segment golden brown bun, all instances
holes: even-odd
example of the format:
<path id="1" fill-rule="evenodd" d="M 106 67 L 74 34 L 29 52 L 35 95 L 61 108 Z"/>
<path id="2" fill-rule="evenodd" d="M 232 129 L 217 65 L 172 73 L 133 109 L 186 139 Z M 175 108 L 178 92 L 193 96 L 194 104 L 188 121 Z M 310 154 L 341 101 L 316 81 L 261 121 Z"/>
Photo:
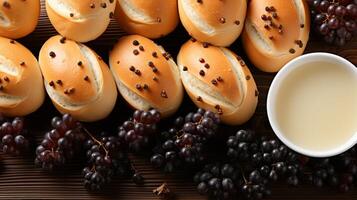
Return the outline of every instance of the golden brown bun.
<path id="1" fill-rule="evenodd" d="M 17 42 L 6 38 L 0 37 L 0 112 L 7 116 L 13 117 L 16 116 L 25 116 L 37 110 L 42 105 L 45 96 L 41 72 L 37 61 L 33 54 L 28 49 Z"/>
<path id="2" fill-rule="evenodd" d="M 117 4 L 115 12 L 115 17 L 122 29 L 131 34 L 139 34 L 149 38 L 158 38 L 166 35 L 173 31 L 177 25 L 179 21 L 177 6 L 177 0 L 117 0 Z"/>
<path id="3" fill-rule="evenodd" d="M 37 24 L 40 13 L 40 0 L 0 0 L 0 35 L 5 37 L 15 39 L 23 37 L 33 32 Z"/>
<path id="4" fill-rule="evenodd" d="M 288 62 L 294 58 L 299 56 L 303 53 L 309 38 L 310 22 L 309 10 L 304 0 L 269 0 L 265 1 L 257 0 L 251 0 L 248 6 L 248 11 L 242 38 L 243 38 L 243 46 L 251 62 L 257 67 L 263 71 L 268 72 L 277 72 Z"/>
<path id="5" fill-rule="evenodd" d="M 110 19 L 114 14 L 115 6 L 116 5 L 115 0 L 46 0 L 46 8 L 47 14 L 52 24 L 58 32 L 61 35 L 73 40 L 80 42 L 85 42 L 93 40 L 99 37 L 103 33 L 104 33 L 108 25 L 109 25 Z"/>
<path id="6" fill-rule="evenodd" d="M 180 79 L 179 71 L 175 63 L 169 55 L 164 49 L 157 45 L 151 40 L 139 35 L 131 35 L 120 38 L 110 53 L 110 64 L 111 70 L 116 80 L 119 91 L 127 102 L 136 109 L 145 110 L 152 108 L 154 108 L 161 112 L 162 116 L 168 116 L 174 113 L 178 108 L 182 101 L 183 95 L 183 88 Z"/>
<path id="7" fill-rule="evenodd" d="M 221 118 L 224 123 L 232 125 L 239 125 L 244 123 L 250 119 L 254 113 L 258 102 L 258 93 L 256 85 L 252 75 L 242 59 L 231 51 L 223 47 L 205 46 L 201 43 L 194 40 L 190 40 L 182 46 L 178 56 L 178 64 L 181 74 L 181 78 L 184 86 L 191 99 L 198 107 L 213 111 L 217 113 L 221 114 Z"/>
<path id="8" fill-rule="evenodd" d="M 108 116 L 114 107 L 117 97 L 117 93 L 115 83 L 108 67 L 100 57 L 93 51 L 85 45 L 70 40 L 66 40 L 62 37 L 57 35 L 48 39 L 40 50 L 39 61 L 40 65 L 45 81 L 45 85 L 47 92 L 57 109 L 62 113 L 68 113 L 80 121 L 96 121 L 104 118 Z"/>
<path id="9" fill-rule="evenodd" d="M 178 0 L 180 18 L 183 25 L 191 36 L 200 41 L 209 43 L 218 46 L 228 46 L 234 42 L 239 36 L 243 28 L 247 6 L 247 0 L 203 0 L 199 1 L 195 0 Z"/>

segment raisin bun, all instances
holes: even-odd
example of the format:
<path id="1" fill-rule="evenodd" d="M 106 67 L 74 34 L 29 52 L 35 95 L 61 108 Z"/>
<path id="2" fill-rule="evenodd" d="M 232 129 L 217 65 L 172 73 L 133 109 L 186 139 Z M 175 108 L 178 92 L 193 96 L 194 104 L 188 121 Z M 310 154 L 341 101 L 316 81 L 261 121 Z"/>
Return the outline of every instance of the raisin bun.
<path id="1" fill-rule="evenodd" d="M 116 3 L 115 0 L 46 0 L 46 8 L 47 14 L 52 24 L 59 34 L 69 39 L 74 40 L 80 42 L 87 42 L 95 39 L 99 37 L 107 28 L 110 22 L 110 20 L 113 16 Z"/>
<path id="2" fill-rule="evenodd" d="M 33 32 L 37 25 L 40 13 L 40 0 L 0 0 L 0 36 L 15 39 L 23 37 Z"/>
<path id="3" fill-rule="evenodd" d="M 6 38 L 0 37 L 0 112 L 9 117 L 20 116 L 25 116 L 37 110 L 43 103 L 45 95 L 43 84 L 43 80 L 37 59 L 34 56 L 28 49 L 17 42 Z"/>
<path id="4" fill-rule="evenodd" d="M 248 11 L 243 33 L 243 46 L 251 62 L 262 71 L 269 72 L 277 72 L 287 63 L 291 60 L 303 54 L 309 38 L 310 26 L 310 20 L 309 11 L 305 0 L 271 0 L 267 1 L 257 0 L 251 0 L 248 6 Z"/>
<path id="5" fill-rule="evenodd" d="M 104 118 L 108 116 L 114 107 L 117 97 L 117 92 L 114 80 L 106 63 L 91 49 L 84 45 L 57 35 L 52 37 L 45 42 L 40 51 L 39 60 L 40 65 L 45 81 L 45 87 L 47 92 L 56 108 L 62 113 L 69 113 L 75 118 L 81 121 L 96 121 Z"/>
<path id="6" fill-rule="evenodd" d="M 178 109 L 183 97 L 183 88 L 180 79 L 179 71 L 175 63 L 168 53 L 161 47 L 157 45 L 151 40 L 139 35 L 130 35 L 119 39 L 110 53 L 110 67 L 116 81 L 120 93 L 129 104 L 136 109 L 143 110 L 147 110 L 151 108 L 157 109 L 162 115 L 164 117 L 171 115 Z"/>
<path id="7" fill-rule="evenodd" d="M 180 18 L 183 25 L 191 36 L 202 42 L 206 42 L 218 46 L 228 46 L 234 42 L 238 38 L 242 31 L 246 14 L 247 4 L 247 0 L 178 0 Z"/>
<path id="8" fill-rule="evenodd" d="M 250 119 L 254 113 L 257 106 L 258 98 L 258 93 L 256 84 L 252 75 L 248 67 L 242 59 L 231 51 L 223 47 L 207 46 L 200 42 L 194 40 L 190 40 L 182 46 L 178 56 L 178 64 L 181 74 L 181 78 L 186 91 L 194 103 L 199 107 L 204 109 L 213 111 L 221 115 L 222 122 L 231 125 L 239 125 L 244 123 Z"/>
<path id="9" fill-rule="evenodd" d="M 131 34 L 139 34 L 152 39 L 161 37 L 166 35 L 173 31 L 177 25 L 179 21 L 178 11 L 177 4 L 177 0 L 117 0 L 117 4 L 115 12 L 115 17 L 122 29 Z"/>

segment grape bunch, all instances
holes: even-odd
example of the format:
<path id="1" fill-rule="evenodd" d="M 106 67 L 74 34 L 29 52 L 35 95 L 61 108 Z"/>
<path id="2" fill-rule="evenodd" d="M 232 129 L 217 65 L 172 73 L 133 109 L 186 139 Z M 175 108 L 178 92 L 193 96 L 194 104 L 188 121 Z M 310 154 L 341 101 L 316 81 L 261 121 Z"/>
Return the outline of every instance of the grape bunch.
<path id="1" fill-rule="evenodd" d="M 123 123 L 119 128 L 119 134 L 118 132 L 119 140 L 128 145 L 129 149 L 135 152 L 139 152 L 143 148 L 148 146 L 150 137 L 155 133 L 157 128 L 157 124 L 160 120 L 161 117 L 159 111 L 153 109 L 149 111 L 144 111 L 136 110 L 133 115 L 133 117 Z"/>
<path id="2" fill-rule="evenodd" d="M 309 167 L 311 167 L 312 171 L 308 177 L 310 182 L 314 185 L 318 187 L 329 186 L 333 188 L 338 188 L 342 192 L 347 192 L 352 188 L 357 185 L 357 163 L 355 159 L 356 155 L 357 147 L 354 148 L 347 152 L 343 154 L 330 158 L 311 158 L 308 163 Z"/>
<path id="3" fill-rule="evenodd" d="M 214 199 L 236 199 L 240 197 L 244 199 L 262 199 L 262 198 L 270 195 L 271 191 L 267 187 L 268 180 L 262 176 L 260 172 L 251 168 L 234 163 L 218 163 L 214 164 L 210 164 L 206 165 L 203 169 L 194 176 L 194 181 L 197 185 L 198 192 L 202 195 L 207 195 Z"/>
<path id="4" fill-rule="evenodd" d="M 238 167 L 227 163 L 216 163 L 214 164 L 209 164 L 205 165 L 203 169 L 199 172 L 195 174 L 194 179 L 195 184 L 197 184 L 197 188 L 198 192 L 202 195 L 207 195 L 216 199 L 232 199 L 237 196 L 237 192 L 238 185 L 241 181 L 240 180 L 240 171 Z"/>
<path id="5" fill-rule="evenodd" d="M 298 155 L 274 138 L 270 140 L 266 137 L 256 138 L 253 131 L 239 130 L 236 135 L 228 138 L 227 143 L 228 148 L 227 155 L 233 162 L 244 162 L 255 170 L 261 177 L 269 179 L 271 181 L 277 181 L 279 177 L 285 178 L 288 184 L 296 186 L 299 182 L 299 177 L 302 175 L 304 162 L 302 162 L 304 157 Z"/>
<path id="6" fill-rule="evenodd" d="M 325 41 L 330 44 L 334 44 L 340 46 L 344 45 L 354 37 L 357 33 L 357 0 L 309 0 L 307 1 L 310 6 L 312 18 L 312 23 L 315 30 L 318 34 L 322 35 Z"/>
<path id="7" fill-rule="evenodd" d="M 156 146 L 153 150 L 154 154 L 151 158 L 151 163 L 155 166 L 159 168 L 163 167 L 166 172 L 172 172 L 175 168 L 179 168 L 183 166 L 193 166 L 198 163 L 201 163 L 205 159 L 204 150 L 204 146 L 208 139 L 214 136 L 217 130 L 220 120 L 218 115 L 210 111 L 206 111 L 202 109 L 198 109 L 197 112 L 188 114 L 184 117 L 178 117 L 175 121 L 174 126 L 175 127 L 161 133 Z"/>
<path id="8" fill-rule="evenodd" d="M 85 188 L 91 191 L 98 191 L 102 189 L 104 185 L 110 183 L 114 175 L 125 175 L 131 172 L 131 167 L 130 161 L 127 155 L 123 150 L 120 142 L 117 137 L 107 136 L 105 133 L 101 135 L 99 139 L 97 139 L 89 133 L 90 137 L 85 141 L 84 146 L 86 151 L 87 163 L 88 165 L 83 169 L 84 183 Z"/>
<path id="9" fill-rule="evenodd" d="M 75 153 L 80 153 L 83 141 L 86 139 L 86 135 L 83 131 L 82 125 L 78 122 L 69 114 L 65 114 L 61 117 L 54 117 L 51 122 L 53 129 L 45 134 L 44 138 L 39 146 L 37 147 L 36 152 L 35 164 L 47 170 L 51 170 L 56 167 L 59 167 L 65 164 L 68 160 L 72 159 Z"/>
<path id="10" fill-rule="evenodd" d="M 24 119 L 19 117 L 14 118 L 12 121 L 8 121 L 3 117 L 0 118 L 4 120 L 1 120 L 0 133 L 1 140 L 0 144 L 0 148 L 3 152 L 7 154 L 18 155 L 26 153 L 29 150 L 30 144 L 28 132 L 24 127 Z"/>

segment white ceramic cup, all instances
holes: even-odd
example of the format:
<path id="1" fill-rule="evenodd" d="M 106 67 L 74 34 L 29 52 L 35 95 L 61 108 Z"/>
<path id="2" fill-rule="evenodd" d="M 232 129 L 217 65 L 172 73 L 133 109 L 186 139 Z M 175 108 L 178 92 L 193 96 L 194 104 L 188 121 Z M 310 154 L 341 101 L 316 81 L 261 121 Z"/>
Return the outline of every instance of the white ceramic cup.
<path id="1" fill-rule="evenodd" d="M 326 61 L 334 63 L 339 66 L 347 69 L 354 73 L 357 80 L 357 69 L 352 63 L 345 59 L 339 56 L 333 54 L 327 53 L 310 53 L 296 58 L 291 61 L 284 66 L 277 74 L 272 83 L 269 90 L 267 100 L 267 112 L 270 124 L 277 137 L 286 145 L 293 150 L 304 155 L 312 157 L 328 157 L 332 156 L 337 155 L 346 151 L 352 147 L 357 143 L 357 132 L 348 140 L 343 144 L 333 149 L 322 151 L 315 151 L 307 149 L 297 145 L 292 141 L 289 140 L 279 128 L 279 123 L 277 120 L 275 110 L 275 103 L 280 86 L 283 81 L 288 78 L 290 74 L 293 70 L 297 68 L 302 67 L 308 63 L 312 62 L 321 61 Z"/>

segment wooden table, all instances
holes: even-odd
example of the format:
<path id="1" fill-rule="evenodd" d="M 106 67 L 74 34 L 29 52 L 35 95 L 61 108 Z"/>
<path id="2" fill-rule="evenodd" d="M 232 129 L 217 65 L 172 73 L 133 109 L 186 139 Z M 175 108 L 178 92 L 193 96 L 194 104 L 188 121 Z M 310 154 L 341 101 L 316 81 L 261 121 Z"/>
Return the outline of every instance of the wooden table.
<path id="1" fill-rule="evenodd" d="M 145 176 L 145 186 L 136 186 L 128 179 L 117 179 L 101 193 L 93 194 L 87 192 L 82 185 L 81 169 L 83 168 L 83 162 L 79 160 L 72 163 L 52 174 L 45 172 L 34 166 L 34 155 L 23 158 L 15 158 L 2 154 L 0 173 L 0 199 L 123 199 L 134 199 L 138 200 L 147 199 L 158 199 L 152 194 L 152 190 L 164 182 L 168 183 L 169 188 L 175 192 L 177 199 L 207 199 L 198 194 L 192 181 L 192 175 L 185 172 L 178 172 L 174 174 L 166 175 L 158 170 L 152 168 L 146 156 L 132 156 L 134 165 Z M 326 200 L 347 199 L 357 199 L 357 189 L 345 194 L 341 194 L 328 188 L 318 189 L 306 184 L 296 188 L 288 187 L 284 182 L 272 185 L 273 193 L 270 199 L 322 199 Z M 273 134 L 267 121 L 265 105 L 267 92 L 274 75 L 260 72 L 251 65 L 249 65 L 260 90 L 259 103 L 256 115 L 244 126 L 254 128 L 260 134 Z M 46 102 L 40 110 L 28 117 L 29 128 L 39 143 L 45 131 L 49 129 L 50 118 L 58 114 L 47 98 Z M 37 55 L 40 47 L 49 36 L 57 34 L 51 26 L 47 18 L 43 7 L 39 24 L 34 33 L 20 41 L 29 48 Z M 357 39 L 342 48 L 326 45 L 311 37 L 306 52 L 313 52 L 319 51 L 337 53 L 357 65 Z M 107 53 L 113 44 L 123 33 L 113 21 L 106 33 L 97 40 L 87 44 L 98 52 L 101 56 L 107 60 Z M 95 128 L 106 127 L 106 130 L 113 131 L 131 112 L 125 105 L 122 99 L 119 99 L 115 110 L 107 120 L 90 125 Z M 156 42 L 165 47 L 172 55 L 176 56 L 181 44 L 189 38 L 181 26 L 176 31 L 165 38 Z M 239 40 L 230 47 L 249 63 L 242 49 Z M 183 113 L 194 108 L 187 97 L 179 112 Z M 238 126 L 224 129 L 227 133 L 222 134 L 222 138 L 240 128 Z"/>

